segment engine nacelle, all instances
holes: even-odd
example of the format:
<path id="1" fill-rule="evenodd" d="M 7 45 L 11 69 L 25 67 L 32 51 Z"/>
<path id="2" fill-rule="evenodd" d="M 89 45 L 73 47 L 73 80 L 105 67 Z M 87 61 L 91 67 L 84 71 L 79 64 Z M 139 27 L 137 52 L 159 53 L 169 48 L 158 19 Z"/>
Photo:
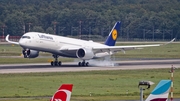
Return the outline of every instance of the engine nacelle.
<path id="1" fill-rule="evenodd" d="M 39 53 L 39 51 L 26 49 L 27 50 L 23 50 L 22 52 L 24 56 L 24 58 L 34 58 L 38 57 Z"/>
<path id="2" fill-rule="evenodd" d="M 93 53 L 92 49 L 88 48 L 81 48 L 76 51 L 76 56 L 81 59 L 84 60 L 88 60 L 93 58 L 94 57 L 94 53 Z"/>

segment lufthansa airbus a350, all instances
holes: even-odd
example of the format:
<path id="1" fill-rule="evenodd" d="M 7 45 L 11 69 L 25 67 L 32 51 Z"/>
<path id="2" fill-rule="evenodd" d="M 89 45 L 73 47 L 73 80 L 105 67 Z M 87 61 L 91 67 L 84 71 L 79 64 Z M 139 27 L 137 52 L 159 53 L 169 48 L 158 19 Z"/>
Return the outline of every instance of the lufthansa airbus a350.
<path id="1" fill-rule="evenodd" d="M 37 32 L 30 32 L 26 33 L 20 38 L 19 42 L 10 41 L 9 39 L 9 35 L 6 36 L 6 41 L 8 41 L 10 43 L 16 44 L 21 46 L 23 48 L 22 52 L 24 56 L 24 58 L 34 58 L 38 57 L 40 51 L 43 52 L 47 52 L 52 53 L 53 58 L 54 56 L 54 61 L 51 62 L 51 65 L 54 66 L 59 66 L 61 65 L 61 61 L 58 61 L 58 57 L 60 56 L 74 58 L 78 58 L 82 60 L 82 62 L 79 62 L 78 65 L 81 66 L 87 66 L 90 64 L 89 63 L 85 61 L 88 60 L 95 58 L 99 58 L 112 55 L 113 54 L 119 51 L 123 51 L 140 48 L 144 47 L 148 47 L 159 46 L 163 44 L 142 45 L 121 46 L 115 46 L 115 43 L 117 38 L 120 31 L 120 27 L 121 23 L 119 20 L 118 22 L 116 22 L 105 42 L 104 44 L 98 43 L 96 42 L 83 40 L 79 39 L 71 38 L 60 36 L 48 34 Z M 174 41 L 173 39 L 171 42 Z"/>

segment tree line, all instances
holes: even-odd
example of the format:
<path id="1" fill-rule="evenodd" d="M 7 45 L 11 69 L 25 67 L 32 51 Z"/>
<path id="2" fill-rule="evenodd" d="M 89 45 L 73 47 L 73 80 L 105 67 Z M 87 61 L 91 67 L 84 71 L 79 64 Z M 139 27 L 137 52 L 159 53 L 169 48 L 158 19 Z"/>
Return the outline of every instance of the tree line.
<path id="1" fill-rule="evenodd" d="M 153 39 L 170 39 L 174 37 L 180 38 L 180 4 L 180 0 L 0 0 L 0 25 L 3 30 L 4 28 L 4 35 L 8 34 L 16 36 L 20 36 L 24 33 L 30 31 L 35 31 L 61 35 L 66 36 L 87 35 L 98 35 L 106 37 L 116 21 L 122 21 L 120 37 L 125 38 Z"/>

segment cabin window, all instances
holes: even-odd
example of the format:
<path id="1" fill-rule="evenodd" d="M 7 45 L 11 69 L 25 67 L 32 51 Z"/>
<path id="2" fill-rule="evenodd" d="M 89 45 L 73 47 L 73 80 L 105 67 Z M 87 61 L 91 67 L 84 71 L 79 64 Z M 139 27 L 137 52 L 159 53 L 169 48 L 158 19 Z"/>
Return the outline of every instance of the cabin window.
<path id="1" fill-rule="evenodd" d="M 20 38 L 24 39 L 22 38 L 30 39 L 30 36 L 23 36 Z"/>

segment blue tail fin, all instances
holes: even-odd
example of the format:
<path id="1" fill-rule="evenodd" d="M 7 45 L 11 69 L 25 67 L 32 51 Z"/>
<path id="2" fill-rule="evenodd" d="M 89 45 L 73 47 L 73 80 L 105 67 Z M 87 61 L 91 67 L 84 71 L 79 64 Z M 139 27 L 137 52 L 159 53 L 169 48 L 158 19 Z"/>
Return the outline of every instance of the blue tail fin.
<path id="1" fill-rule="evenodd" d="M 116 22 L 114 26 L 109 34 L 109 35 L 106 40 L 105 43 L 105 45 L 112 46 L 114 46 L 116 42 L 118 35 L 120 31 L 120 26 L 121 22 L 119 21 L 117 22 Z"/>
<path id="2" fill-rule="evenodd" d="M 145 101 L 167 101 L 169 93 L 169 92 L 171 85 L 171 80 L 161 80 L 159 83 L 154 89 Z"/>

